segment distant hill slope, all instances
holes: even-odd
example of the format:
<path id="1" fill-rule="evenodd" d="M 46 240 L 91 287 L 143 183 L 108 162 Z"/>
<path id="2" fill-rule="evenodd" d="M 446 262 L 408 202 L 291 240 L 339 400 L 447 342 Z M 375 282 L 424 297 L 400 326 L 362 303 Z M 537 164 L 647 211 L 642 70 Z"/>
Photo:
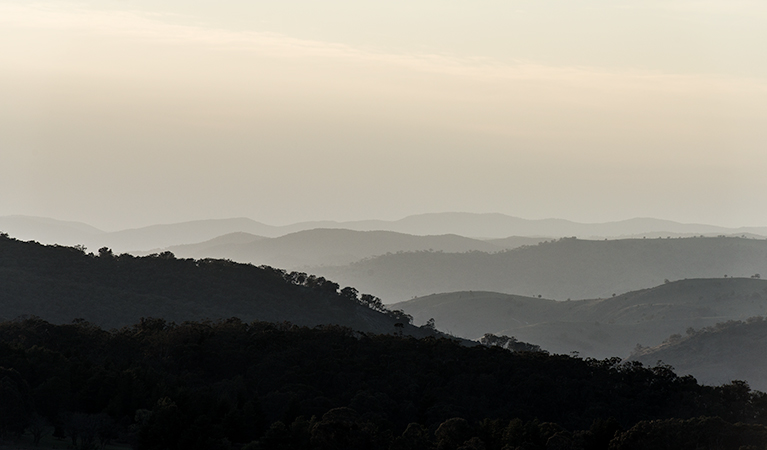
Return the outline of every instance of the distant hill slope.
<path id="1" fill-rule="evenodd" d="M 64 221 L 41 217 L 14 215 L 12 216 L 0 216 L 0 232 L 4 232 L 23 240 L 34 240 L 48 244 L 59 243 L 65 245 L 82 244 L 107 233 L 89 225 L 78 222 Z"/>
<path id="2" fill-rule="evenodd" d="M 631 239 L 621 240 L 584 240 L 568 238 L 493 254 L 476 252 L 460 254 L 420 252 L 386 255 L 341 267 L 315 267 L 312 271 L 378 296 L 388 303 L 405 300 L 434 293 L 470 290 L 480 290 L 549 298 L 558 300 L 606 297 L 661 284 L 667 279 L 708 278 L 728 276 L 747 277 L 758 273 L 767 274 L 767 240 L 732 238 Z"/>
<path id="3" fill-rule="evenodd" d="M 217 260 L 176 259 L 168 254 L 139 258 L 128 255 L 116 256 L 106 252 L 98 256 L 88 255 L 75 248 L 23 242 L 0 234 L 0 320 L 10 320 L 22 315 L 35 315 L 54 323 L 68 323 L 78 317 L 103 327 L 118 327 L 135 323 L 142 317 L 155 317 L 177 322 L 192 320 L 238 318 L 244 321 L 259 320 L 275 322 L 289 321 L 301 325 L 336 324 L 367 332 L 383 333 L 402 332 L 415 335 L 430 335 L 430 330 L 407 326 L 407 318 L 378 308 L 374 309 L 362 304 L 354 290 L 338 291 L 339 286 L 327 280 L 308 277 L 291 278 L 283 271 Z M 395 327 L 395 323 L 404 323 L 404 327 Z"/>
<path id="4" fill-rule="evenodd" d="M 278 228 L 246 218 L 233 218 L 230 219 L 202 220 L 170 224 L 164 224 L 124 230 L 109 233 L 96 241 L 92 241 L 90 247 L 97 248 L 107 246 L 118 252 L 147 250 L 185 244 L 196 243 L 212 239 L 227 234 L 241 232 L 259 236 L 270 236 L 279 233 Z"/>
<path id="5" fill-rule="evenodd" d="M 545 299 L 486 292 L 460 292 L 432 295 L 392 305 L 396 309 L 401 309 L 414 317 L 416 323 L 423 323 L 433 317 L 439 329 L 470 339 L 477 339 L 487 333 L 510 336 L 539 345 L 544 349 L 557 353 L 579 352 L 583 356 L 602 358 L 611 356 L 628 357 L 637 344 L 654 346 L 673 333 L 684 333 L 687 328 L 709 326 L 719 322 L 767 314 L 767 280 L 756 279 L 728 278 L 724 279 L 695 279 L 678 281 L 609 298 L 562 302 Z"/>
<path id="6" fill-rule="evenodd" d="M 674 233 L 686 233 L 703 234 L 716 233 L 731 234 L 751 233 L 767 236 L 767 227 L 753 227 L 731 228 L 700 224 L 685 224 L 672 221 L 649 218 L 636 218 L 612 222 L 598 223 L 582 223 L 561 219 L 525 219 L 497 213 L 475 213 L 445 212 L 414 215 L 395 221 L 363 221 L 342 223 L 343 227 L 353 229 L 382 229 L 413 234 L 455 234 L 474 237 L 499 238 L 510 236 L 548 236 L 559 237 L 576 236 L 584 238 L 593 237 L 615 237 L 660 231 Z"/>
<path id="7" fill-rule="evenodd" d="M 398 220 L 368 220 L 341 222 L 331 221 L 309 221 L 280 226 L 269 225 L 246 218 L 200 220 L 168 224 L 161 224 L 110 232 L 105 232 L 83 224 L 30 216 L 0 216 L 0 230 L 18 238 L 52 244 L 71 245 L 82 244 L 95 249 L 106 246 L 118 252 L 135 251 L 144 251 L 178 245 L 197 243 L 231 233 L 241 232 L 267 237 L 277 237 L 296 232 L 320 228 L 348 229 L 358 231 L 389 231 L 417 235 L 442 235 L 451 234 L 484 239 L 502 239 L 511 236 L 557 238 L 575 236 L 583 238 L 615 238 L 631 236 L 704 235 L 742 235 L 767 236 L 767 227 L 752 227 L 730 228 L 700 224 L 684 224 L 671 221 L 647 218 L 638 218 L 614 222 L 598 223 L 581 223 L 559 219 L 547 219 L 531 220 L 494 213 L 483 214 L 446 212 L 415 215 Z"/>
<path id="8" fill-rule="evenodd" d="M 485 239 L 486 242 L 502 247 L 505 249 L 513 249 L 525 246 L 529 246 L 552 240 L 550 237 L 539 237 L 517 236 L 508 236 L 510 237 L 501 238 Z"/>
<path id="9" fill-rule="evenodd" d="M 211 257 L 220 257 L 218 249 L 225 248 L 232 246 L 236 247 L 248 244 L 268 238 L 245 232 L 230 233 L 197 243 L 177 245 L 158 249 L 153 249 L 148 251 L 132 252 L 135 256 L 142 256 L 165 251 L 170 251 L 180 257 L 202 258 Z"/>
<path id="10" fill-rule="evenodd" d="M 399 252 L 428 250 L 450 252 L 460 252 L 475 251 L 494 252 L 505 250 L 505 246 L 455 235 L 427 236 L 417 236 L 386 231 L 357 231 L 341 229 L 314 229 L 293 233 L 275 238 L 259 238 L 241 234 L 224 236 L 198 244 L 170 247 L 166 249 L 179 256 L 198 258 L 210 257 L 231 259 L 240 262 L 247 262 L 259 265 L 264 264 L 294 270 L 308 266 L 335 265 L 347 264 L 374 256 Z"/>
<path id="11" fill-rule="evenodd" d="M 718 384 L 725 380 L 746 380 L 752 388 L 767 392 L 767 321 L 762 317 L 755 317 L 745 321 L 735 321 L 724 323 L 672 337 L 662 344 L 652 348 L 644 349 L 630 359 L 653 365 L 659 360 L 674 367 L 678 374 L 692 374 L 702 383 L 712 385 Z"/>

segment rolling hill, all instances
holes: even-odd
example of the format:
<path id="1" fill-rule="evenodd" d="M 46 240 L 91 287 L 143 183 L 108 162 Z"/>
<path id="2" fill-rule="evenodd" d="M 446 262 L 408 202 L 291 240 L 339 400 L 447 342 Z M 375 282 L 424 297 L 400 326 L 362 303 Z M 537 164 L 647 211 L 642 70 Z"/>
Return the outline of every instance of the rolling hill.
<path id="1" fill-rule="evenodd" d="M 641 349 L 630 359 L 652 365 L 660 360 L 672 366 L 678 374 L 691 374 L 704 384 L 715 385 L 732 380 L 746 380 L 753 389 L 767 391 L 767 321 L 762 317 L 755 317 L 742 321 L 732 321 L 721 323 L 698 330 L 689 329 L 687 333 L 676 334 L 655 347 Z"/>
<path id="2" fill-rule="evenodd" d="M 136 257 L 126 254 L 117 256 L 108 251 L 93 256 L 73 247 L 49 246 L 17 240 L 0 234 L 0 320 L 12 320 L 20 316 L 33 315 L 53 323 L 68 323 L 75 319 L 81 319 L 106 328 L 119 327 L 136 323 L 143 317 L 161 318 L 178 323 L 191 320 L 239 318 L 245 321 L 259 320 L 273 322 L 287 321 L 300 325 L 336 324 L 366 332 L 385 333 L 401 332 L 419 336 L 433 334 L 431 330 L 407 325 L 407 318 L 361 300 L 354 290 L 339 291 L 339 285 L 322 278 L 310 277 L 293 278 L 281 270 L 217 260 L 176 259 L 168 253 L 145 257 Z M 398 323 L 404 323 L 404 327 L 394 327 Z"/>
<path id="3" fill-rule="evenodd" d="M 606 297 L 662 284 L 666 280 L 678 280 L 687 278 L 748 277 L 757 274 L 767 274 L 767 240 L 728 237 L 698 238 L 659 239 L 584 240 L 568 238 L 491 254 L 478 252 L 459 253 L 415 252 L 380 256 L 345 266 L 312 268 L 311 271 L 355 287 L 382 298 L 387 304 L 435 293 L 474 290 L 489 291 L 562 300 Z"/>
<path id="4" fill-rule="evenodd" d="M 678 281 L 609 298 L 572 301 L 562 301 L 478 291 L 431 295 L 392 305 L 392 308 L 401 309 L 414 317 L 416 323 L 423 323 L 433 317 L 439 329 L 469 339 L 478 339 L 486 333 L 513 336 L 523 341 L 534 343 L 549 351 L 556 353 L 578 352 L 583 356 L 602 358 L 613 356 L 628 357 L 638 344 L 645 346 L 657 346 L 669 335 L 683 332 L 690 327 L 703 327 L 730 320 L 741 320 L 752 316 L 767 314 L 767 280 L 744 278 L 694 279 Z"/>
<path id="5" fill-rule="evenodd" d="M 631 236 L 641 236 L 739 235 L 767 236 L 767 227 L 752 227 L 730 228 L 700 224 L 684 224 L 671 221 L 647 218 L 638 218 L 614 222 L 598 223 L 581 223 L 559 219 L 547 219 L 531 220 L 501 214 L 447 213 L 417 214 L 397 220 L 367 220 L 340 222 L 334 221 L 311 221 L 279 226 L 269 225 L 246 218 L 212 219 L 153 225 L 115 231 L 104 231 L 82 223 L 27 216 L 0 216 L 0 230 L 21 239 L 38 241 L 47 244 L 76 245 L 81 244 L 94 249 L 106 246 L 117 252 L 134 252 L 202 242 L 227 234 L 241 232 L 267 237 L 277 237 L 296 232 L 320 228 L 345 229 L 359 231 L 388 231 L 416 235 L 444 235 L 449 234 L 486 239 L 503 239 L 510 236 L 558 238 L 575 236 L 583 238 L 615 238 Z"/>
<path id="6" fill-rule="evenodd" d="M 503 240 L 497 244 L 455 235 L 427 236 L 418 236 L 386 231 L 357 231 L 341 229 L 313 229 L 298 232 L 275 238 L 264 238 L 240 233 L 227 235 L 198 244 L 169 247 L 165 249 L 181 257 L 203 258 L 207 257 L 222 258 L 259 265 L 264 264 L 292 270 L 313 266 L 349 264 L 370 257 L 391 253 L 428 250 L 450 252 L 463 252 L 472 251 L 495 252 L 509 248 L 504 245 L 512 245 L 516 242 L 539 242 L 534 238 L 524 238 Z"/>
<path id="7" fill-rule="evenodd" d="M 48 218 L 17 215 L 0 216 L 0 232 L 4 232 L 23 240 L 35 240 L 47 244 L 58 243 L 64 245 L 72 245 L 83 244 L 106 234 L 104 231 L 81 222 L 65 221 Z"/>

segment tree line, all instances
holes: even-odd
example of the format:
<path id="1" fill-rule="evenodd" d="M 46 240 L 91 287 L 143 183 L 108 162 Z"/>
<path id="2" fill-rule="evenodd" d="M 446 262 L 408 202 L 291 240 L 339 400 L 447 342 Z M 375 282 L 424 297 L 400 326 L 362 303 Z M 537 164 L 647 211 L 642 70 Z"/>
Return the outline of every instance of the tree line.
<path id="1" fill-rule="evenodd" d="M 649 367 L 616 358 L 597 360 L 533 351 L 509 352 L 510 339 L 470 348 L 445 338 L 369 334 L 338 326 L 300 327 L 289 323 L 245 322 L 238 319 L 180 323 L 147 318 L 131 326 L 107 331 L 82 320 L 60 326 L 32 317 L 0 323 L 0 436 L 8 440 L 26 433 L 36 436 L 51 431 L 77 449 L 96 449 L 115 441 L 128 442 L 138 450 L 183 449 L 481 449 L 603 449 L 622 450 L 646 448 L 764 448 L 767 443 L 767 396 L 740 381 L 720 386 L 701 386 L 690 376 L 678 377 L 668 365 Z"/>

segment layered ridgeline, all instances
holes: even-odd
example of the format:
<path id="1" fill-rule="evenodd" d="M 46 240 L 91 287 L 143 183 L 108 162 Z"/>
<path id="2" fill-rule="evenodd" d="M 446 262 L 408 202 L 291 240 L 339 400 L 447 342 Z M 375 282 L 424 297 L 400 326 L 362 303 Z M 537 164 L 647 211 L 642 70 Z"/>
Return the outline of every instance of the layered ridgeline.
<path id="1" fill-rule="evenodd" d="M 433 213 L 409 216 L 399 220 L 369 220 L 342 222 L 328 221 L 304 222 L 281 226 L 269 225 L 246 218 L 203 220 L 157 225 L 107 232 L 83 223 L 25 216 L 0 216 L 0 230 L 24 240 L 36 240 L 43 243 L 67 245 L 83 245 L 94 248 L 107 246 L 118 252 L 149 250 L 177 245 L 198 243 L 232 233 L 246 233 L 258 236 L 277 237 L 296 232 L 320 228 L 346 229 L 360 231 L 388 231 L 416 235 L 440 235 L 451 234 L 484 239 L 518 236 L 535 237 L 548 236 L 552 238 L 575 236 L 583 238 L 644 236 L 735 235 L 750 235 L 767 236 L 767 227 L 751 227 L 729 228 L 700 224 L 684 224 L 671 221 L 646 218 L 638 218 L 608 223 L 580 223 L 559 219 L 530 220 L 499 214 L 445 213 Z"/>
<path id="2" fill-rule="evenodd" d="M 367 258 L 390 253 L 420 251 L 437 251 L 454 253 L 474 251 L 495 252 L 541 242 L 546 238 L 513 237 L 489 241 L 468 238 L 456 235 L 435 235 L 419 236 L 387 231 L 357 231 L 341 229 L 314 229 L 293 233 L 275 238 L 268 238 L 242 233 L 234 233 L 196 244 L 173 246 L 162 250 L 170 251 L 180 257 L 205 258 L 224 258 L 246 263 L 263 264 L 294 270 L 302 269 L 308 266 L 320 266 L 349 264 Z"/>
<path id="3" fill-rule="evenodd" d="M 767 325 L 767 321 L 762 317 L 755 317 L 744 320 L 730 321 L 699 329 L 689 328 L 684 332 L 671 335 L 660 345 L 650 348 L 639 348 L 630 360 L 653 364 L 660 360 L 671 365 L 681 374 L 692 374 L 700 381 L 713 385 L 736 379 L 748 381 L 752 388 L 767 392 Z"/>
<path id="4" fill-rule="evenodd" d="M 472 290 L 490 291 L 560 300 L 606 297 L 662 284 L 666 280 L 677 280 L 686 278 L 747 277 L 767 273 L 767 240 L 729 237 L 659 239 L 587 240 L 568 238 L 496 253 L 469 252 L 465 253 L 417 252 L 385 255 L 344 266 L 311 268 L 311 271 L 371 293 L 390 303 L 436 293 Z"/>
<path id="5" fill-rule="evenodd" d="M 106 328 L 122 326 L 138 322 L 142 317 L 153 317 L 178 322 L 191 320 L 239 318 L 244 321 L 260 320 L 274 322 L 288 321 L 301 325 L 333 324 L 347 326 L 359 331 L 381 333 L 404 333 L 419 336 L 431 335 L 435 332 L 430 328 L 419 328 L 409 325 L 407 316 L 385 309 L 377 298 L 360 294 L 353 288 L 339 289 L 339 285 L 323 278 L 299 273 L 290 273 L 269 267 L 258 267 L 221 260 L 176 259 L 170 252 L 140 258 L 126 254 L 116 255 L 104 247 L 97 255 L 85 253 L 82 248 L 43 245 L 33 242 L 22 242 L 0 233 L 0 320 L 11 320 L 23 315 L 40 317 L 54 323 L 68 323 L 75 319 L 82 319 Z"/>
<path id="6" fill-rule="evenodd" d="M 628 357 L 638 344 L 647 347 L 657 346 L 670 335 L 685 332 L 689 327 L 700 328 L 731 320 L 739 320 L 758 315 L 767 315 L 767 280 L 747 278 L 720 278 L 683 280 L 603 299 L 560 301 L 480 291 L 437 294 L 391 305 L 413 316 L 416 323 L 423 323 L 432 317 L 439 329 L 469 339 L 478 339 L 487 333 L 510 336 L 539 345 L 544 349 L 556 353 L 578 352 L 583 356 L 602 358 L 613 356 Z"/>

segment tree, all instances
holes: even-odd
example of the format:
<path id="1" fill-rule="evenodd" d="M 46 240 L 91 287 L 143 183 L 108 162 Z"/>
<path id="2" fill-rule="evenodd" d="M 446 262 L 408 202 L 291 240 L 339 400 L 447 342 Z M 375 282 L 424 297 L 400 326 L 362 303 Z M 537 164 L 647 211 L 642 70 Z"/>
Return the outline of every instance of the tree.
<path id="1" fill-rule="evenodd" d="M 33 416 L 33 411 L 32 400 L 28 384 L 16 370 L 0 367 L 0 437 L 9 434 L 13 436 L 21 436 L 28 425 Z"/>
<path id="2" fill-rule="evenodd" d="M 356 289 L 352 287 L 348 286 L 341 289 L 340 294 L 342 297 L 350 300 L 357 301 L 358 299 L 358 295 L 359 293 L 357 289 Z"/>
<path id="3" fill-rule="evenodd" d="M 424 426 L 417 423 L 409 423 L 402 435 L 396 438 L 393 443 L 392 448 L 404 450 L 420 450 L 430 448 L 429 432 Z"/>
<path id="4" fill-rule="evenodd" d="M 468 422 L 464 418 L 455 417 L 447 420 L 441 424 L 439 426 L 435 432 L 435 436 L 438 450 L 455 450 L 463 443 L 470 439 L 471 435 L 471 428 Z"/>
<path id="5" fill-rule="evenodd" d="M 33 445 L 38 446 L 41 439 L 46 431 L 49 424 L 46 418 L 36 413 L 33 413 L 29 425 L 30 431 L 33 437 Z"/>

